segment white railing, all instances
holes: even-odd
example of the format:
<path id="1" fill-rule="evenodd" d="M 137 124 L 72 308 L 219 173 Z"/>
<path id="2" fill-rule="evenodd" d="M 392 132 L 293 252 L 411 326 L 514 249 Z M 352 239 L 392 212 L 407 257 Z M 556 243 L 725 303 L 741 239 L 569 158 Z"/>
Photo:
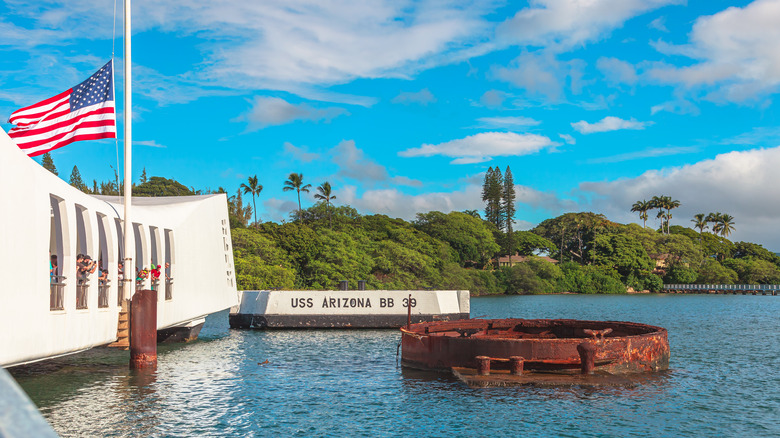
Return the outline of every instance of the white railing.
<path id="1" fill-rule="evenodd" d="M 50 278 L 50 310 L 54 311 L 57 310 L 64 310 L 64 289 L 66 277 L 65 276 L 51 275 Z"/>

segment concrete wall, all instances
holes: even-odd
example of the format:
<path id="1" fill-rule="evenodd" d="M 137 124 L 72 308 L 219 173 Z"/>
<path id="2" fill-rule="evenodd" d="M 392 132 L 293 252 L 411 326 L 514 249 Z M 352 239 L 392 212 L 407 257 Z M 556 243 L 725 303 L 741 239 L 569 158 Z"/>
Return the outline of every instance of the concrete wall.
<path id="1" fill-rule="evenodd" d="M 78 351 L 112 342 L 116 339 L 119 307 L 117 297 L 118 289 L 117 264 L 121 242 L 116 221 L 122 217 L 121 199 L 91 196 L 78 191 L 22 153 L 4 131 L 0 129 L 0 331 L 0 367 Z M 163 261 L 165 256 L 165 230 L 171 230 L 175 243 L 174 286 L 173 299 L 166 302 L 164 291 L 159 291 L 158 328 L 174 326 L 238 304 L 225 195 L 210 195 L 195 197 L 158 198 L 133 198 L 133 222 L 141 225 L 141 235 L 148 251 L 152 248 L 150 227 L 156 227 L 160 237 L 156 242 Z M 97 272 L 91 275 L 87 309 L 76 309 L 76 253 L 85 252 L 97 260 L 101 238 L 101 226 L 104 232 L 104 265 L 108 269 L 110 284 L 107 308 L 98 308 L 98 287 Z M 60 275 L 66 275 L 63 310 L 50 310 L 49 249 L 52 244 L 59 257 Z M 51 234 L 53 204 L 62 227 Z M 152 258 L 147 255 L 141 264 L 148 266 Z"/>

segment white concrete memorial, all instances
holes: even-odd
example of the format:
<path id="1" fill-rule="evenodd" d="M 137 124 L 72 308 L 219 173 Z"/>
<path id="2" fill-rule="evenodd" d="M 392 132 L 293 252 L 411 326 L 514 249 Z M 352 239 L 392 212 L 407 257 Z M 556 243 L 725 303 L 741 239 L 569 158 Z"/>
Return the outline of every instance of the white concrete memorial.
<path id="1" fill-rule="evenodd" d="M 230 316 L 230 325 L 234 328 L 377 328 L 396 328 L 406 324 L 411 310 L 411 323 L 428 321 L 468 319 L 470 314 L 470 298 L 469 291 L 443 290 L 378 290 L 356 291 L 325 291 L 321 290 L 305 291 L 279 290 L 273 291 L 241 291 L 240 305 L 232 310 Z"/>

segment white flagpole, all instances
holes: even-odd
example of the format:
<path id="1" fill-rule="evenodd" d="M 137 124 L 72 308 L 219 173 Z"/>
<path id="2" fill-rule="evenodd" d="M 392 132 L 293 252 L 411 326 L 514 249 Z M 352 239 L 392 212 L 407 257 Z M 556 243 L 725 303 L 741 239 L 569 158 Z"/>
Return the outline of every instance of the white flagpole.
<path id="1" fill-rule="evenodd" d="M 131 52 L 131 0 L 124 0 L 124 120 L 124 277 L 125 285 L 130 285 L 129 294 L 125 299 L 131 298 L 134 292 L 135 268 L 133 262 L 133 244 L 134 238 L 131 217 L 132 177 L 131 169 L 132 161 L 132 107 Z"/>

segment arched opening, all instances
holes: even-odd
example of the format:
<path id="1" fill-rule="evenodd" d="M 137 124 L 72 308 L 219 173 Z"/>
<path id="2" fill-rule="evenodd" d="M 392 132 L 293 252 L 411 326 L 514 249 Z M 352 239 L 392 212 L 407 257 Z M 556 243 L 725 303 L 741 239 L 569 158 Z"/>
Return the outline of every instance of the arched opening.
<path id="1" fill-rule="evenodd" d="M 97 213 L 98 235 L 99 239 L 98 250 L 98 267 L 97 271 L 98 279 L 98 308 L 105 308 L 109 307 L 109 296 L 111 279 L 109 277 L 109 266 L 113 266 L 114 262 L 114 257 L 113 244 L 109 230 L 109 222 L 107 217 L 101 213 Z"/>
<path id="2" fill-rule="evenodd" d="M 50 310 L 64 310 L 64 290 L 67 278 L 64 276 L 65 250 L 67 246 L 67 236 L 64 235 L 63 231 L 67 226 L 66 215 L 64 205 L 64 200 L 54 195 L 50 195 L 50 246 L 49 250 L 50 254 Z"/>
<path id="3" fill-rule="evenodd" d="M 151 267 L 151 271 L 150 276 L 151 286 L 153 290 L 159 291 L 160 275 L 160 270 L 161 266 L 160 261 L 161 245 L 159 229 L 151 225 L 149 228 L 151 248 L 150 247 Z M 158 299 L 162 298 L 158 294 Z"/>
<path id="4" fill-rule="evenodd" d="M 87 209 L 80 205 L 76 204 L 76 250 L 77 254 L 76 273 L 77 282 L 76 293 L 76 309 L 87 309 L 89 298 L 89 286 L 94 274 L 97 269 L 97 261 L 93 259 L 92 252 L 93 247 L 92 240 L 91 225 Z"/>
<path id="5" fill-rule="evenodd" d="M 136 289 L 143 289 L 149 287 L 149 278 L 148 271 L 145 271 L 148 254 L 147 244 L 142 224 L 137 223 L 133 223 L 133 229 L 135 240 L 135 251 Z"/>
<path id="6" fill-rule="evenodd" d="M 117 306 L 121 307 L 126 296 L 125 289 L 125 269 L 124 265 L 125 261 L 124 256 L 124 245 L 123 222 L 120 218 L 115 218 L 115 222 L 117 242 L 117 298 Z"/>
<path id="7" fill-rule="evenodd" d="M 173 283 L 175 271 L 175 247 L 173 231 L 169 229 L 164 229 L 165 247 L 165 262 L 164 266 L 165 284 L 165 300 L 172 300 L 173 292 Z"/>

